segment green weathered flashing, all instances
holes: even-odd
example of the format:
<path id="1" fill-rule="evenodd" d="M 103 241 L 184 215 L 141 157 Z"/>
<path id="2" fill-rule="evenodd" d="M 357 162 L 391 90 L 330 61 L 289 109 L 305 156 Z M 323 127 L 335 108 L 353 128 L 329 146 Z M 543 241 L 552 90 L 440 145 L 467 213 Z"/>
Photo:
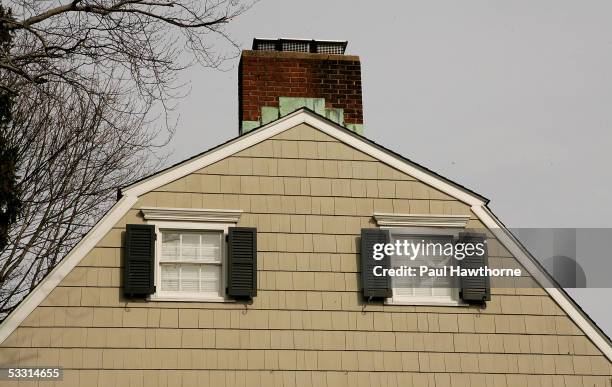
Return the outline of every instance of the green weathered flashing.
<path id="1" fill-rule="evenodd" d="M 343 126 L 344 124 L 344 113 L 342 108 L 331 108 L 329 109 L 325 109 L 325 116 L 330 120 L 338 124 Z"/>
<path id="2" fill-rule="evenodd" d="M 277 120 L 279 117 L 279 108 L 275 107 L 270 107 L 265 106 L 261 107 L 261 124 L 264 125 L 270 122 Z"/>
<path id="3" fill-rule="evenodd" d="M 358 134 L 363 135 L 364 129 L 363 124 L 346 124 L 344 121 L 344 109 L 340 108 L 325 108 L 325 98 L 279 97 L 279 107 L 261 106 L 261 121 L 242 121 L 241 130 L 241 134 L 246 133 L 256 128 L 274 121 L 301 108 L 305 107 L 326 118 Z"/>
<path id="4" fill-rule="evenodd" d="M 247 133 L 248 132 L 262 125 L 261 124 L 259 121 L 252 121 L 244 120 L 246 121 L 242 121 L 241 130 L 241 134 Z"/>
<path id="5" fill-rule="evenodd" d="M 358 134 L 363 135 L 364 129 L 364 128 L 363 124 L 346 124 L 345 127 L 357 133 Z"/>
<path id="6" fill-rule="evenodd" d="M 305 107 L 311 110 L 320 115 L 325 116 L 325 98 L 313 98 L 291 97 L 279 97 L 279 108 L 281 117 L 293 112 L 303 107 Z"/>

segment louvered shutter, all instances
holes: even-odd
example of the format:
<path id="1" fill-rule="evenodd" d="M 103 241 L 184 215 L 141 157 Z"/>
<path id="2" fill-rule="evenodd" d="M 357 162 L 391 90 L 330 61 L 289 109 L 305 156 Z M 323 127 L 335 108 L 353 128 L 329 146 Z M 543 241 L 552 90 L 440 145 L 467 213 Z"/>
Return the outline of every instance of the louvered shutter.
<path id="1" fill-rule="evenodd" d="M 228 277 L 227 294 L 232 297 L 239 298 L 251 298 L 257 295 L 257 233 L 256 228 L 236 227 L 230 227 L 228 231 Z"/>
<path id="2" fill-rule="evenodd" d="M 388 230 L 374 229 L 361 229 L 361 242 L 360 246 L 361 252 L 361 284 L 364 298 L 387 298 L 392 296 L 391 281 L 389 276 L 375 276 L 373 270 L 375 266 L 382 266 L 382 268 L 390 268 L 390 257 L 385 255 L 380 261 L 373 258 L 374 252 L 374 244 L 379 243 L 388 243 L 390 238 Z"/>
<path id="3" fill-rule="evenodd" d="M 132 224 L 128 224 L 126 228 L 125 239 L 124 281 L 123 288 L 125 297 L 140 298 L 146 297 L 149 295 L 155 293 L 154 274 L 155 270 L 155 242 L 156 238 L 155 227 L 151 225 Z"/>
<path id="4" fill-rule="evenodd" d="M 476 276 L 468 277 L 462 276 L 460 282 L 460 297 L 467 302 L 483 302 L 491 299 L 490 288 L 490 278 L 487 276 Z M 475 269 L 488 266 L 488 254 L 485 234 L 471 233 L 459 233 L 459 243 L 470 243 L 475 246 L 481 242 L 484 247 L 484 255 L 479 255 L 475 252 L 469 255 L 467 253 L 465 258 L 459 261 L 462 268 L 469 269 Z"/>

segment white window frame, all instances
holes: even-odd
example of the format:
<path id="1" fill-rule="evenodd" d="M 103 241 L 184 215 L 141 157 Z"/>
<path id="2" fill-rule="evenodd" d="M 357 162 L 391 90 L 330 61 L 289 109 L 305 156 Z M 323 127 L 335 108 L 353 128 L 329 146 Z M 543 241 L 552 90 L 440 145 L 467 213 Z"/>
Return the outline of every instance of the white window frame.
<path id="1" fill-rule="evenodd" d="M 381 229 L 389 230 L 390 234 L 401 234 L 427 237 L 428 236 L 448 236 L 458 240 L 458 234 L 464 230 L 468 223 L 470 216 L 464 215 L 411 214 L 379 213 L 374 213 L 373 216 Z M 394 288 L 392 287 L 392 297 L 386 299 L 385 303 L 391 305 L 415 305 L 438 306 L 464 306 L 468 305 L 459 298 L 459 278 L 455 276 L 456 286 L 449 299 L 437 299 L 433 297 L 397 296 Z"/>
<path id="2" fill-rule="evenodd" d="M 392 297 L 386 299 L 385 303 L 391 305 L 418 305 L 441 306 L 461 306 L 468 305 L 459 298 L 459 277 L 452 277 L 455 282 L 450 298 L 444 299 L 439 297 L 411 296 L 401 296 L 397 295 L 394 287 L 392 285 Z M 380 228 L 388 230 L 392 239 L 394 234 L 398 234 L 422 237 L 426 240 L 428 236 L 448 236 L 454 240 L 458 239 L 458 234 L 464 229 L 443 229 L 431 227 L 382 227 Z"/>
<path id="3" fill-rule="evenodd" d="M 192 209 L 156 208 L 141 208 L 147 224 L 154 225 L 157 238 L 156 242 L 155 263 L 155 284 L 156 292 L 149 297 L 149 301 L 169 301 L 173 302 L 180 301 L 203 302 L 234 302 L 226 296 L 228 256 L 227 258 L 227 237 L 229 227 L 235 227 L 243 211 L 237 210 L 214 210 Z M 216 231 L 222 233 L 221 254 L 221 274 L 219 296 L 214 296 L 200 293 L 176 292 L 161 292 L 161 272 L 162 234 L 164 230 L 185 231 Z"/>

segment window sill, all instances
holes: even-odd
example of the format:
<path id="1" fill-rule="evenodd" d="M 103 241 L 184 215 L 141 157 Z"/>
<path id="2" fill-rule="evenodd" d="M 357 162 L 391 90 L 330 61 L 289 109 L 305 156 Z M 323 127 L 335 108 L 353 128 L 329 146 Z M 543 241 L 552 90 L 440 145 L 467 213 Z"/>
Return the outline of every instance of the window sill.
<path id="1" fill-rule="evenodd" d="M 456 301 L 444 300 L 446 301 L 426 300 L 395 299 L 387 298 L 384 303 L 386 305 L 409 306 L 455 306 L 459 307 L 464 306 L 468 306 L 471 305 L 462 301 Z"/>
<path id="2" fill-rule="evenodd" d="M 235 302 L 235 300 L 230 298 L 218 297 L 191 296 L 180 295 L 153 295 L 147 300 L 153 302 L 205 302 L 226 303 Z"/>

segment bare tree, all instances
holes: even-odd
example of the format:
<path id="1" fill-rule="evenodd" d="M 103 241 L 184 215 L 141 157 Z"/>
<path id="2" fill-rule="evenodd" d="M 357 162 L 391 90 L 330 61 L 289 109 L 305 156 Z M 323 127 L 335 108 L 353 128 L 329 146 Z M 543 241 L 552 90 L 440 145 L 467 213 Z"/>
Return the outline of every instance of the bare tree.
<path id="1" fill-rule="evenodd" d="M 114 201 L 116 190 L 156 168 L 163 160 L 161 130 L 173 128 L 166 122 L 153 131 L 154 111 L 158 105 L 166 115 L 182 89 L 176 79 L 179 71 L 196 62 L 209 67 L 218 67 L 228 56 L 237 53 L 223 44 L 235 47 L 222 28 L 230 20 L 247 9 L 247 5 L 231 0 L 83 0 L 65 1 L 14 0 L 6 2 L 11 11 L 0 14 L 1 29 L 11 35 L 11 46 L 2 45 L 0 55 L 0 91 L 11 98 L 11 121 L 0 134 L 10 148 L 16 150 L 17 190 L 21 204 L 20 215 L 8 231 L 7 246 L 0 251 L 0 320 L 12 310 L 66 254 Z"/>
<path id="2" fill-rule="evenodd" d="M 16 148 L 10 145 L 5 135 L 8 127 L 11 121 L 12 107 L 12 99 L 10 93 L 4 90 L 0 89 L 0 251 L 5 248 L 8 238 L 8 232 L 9 228 L 16 220 L 20 210 L 21 206 L 19 199 L 19 193 L 16 187 L 16 173 L 17 165 Z M 12 46 L 12 42 L 13 34 L 10 33 L 5 23 L 0 23 L 0 50 L 5 51 L 9 51 Z M 11 18 L 10 12 L 6 10 L 0 4 L 0 18 Z"/>
<path id="3" fill-rule="evenodd" d="M 108 74 L 118 75 L 118 70 L 122 70 L 121 79 L 133 81 L 128 87 L 136 87 L 143 97 L 160 98 L 168 95 L 173 89 L 176 72 L 196 60 L 207 66 L 217 67 L 227 56 L 214 51 L 214 40 L 228 40 L 222 28 L 225 24 L 245 10 L 248 6 L 235 0 L 76 0 L 72 1 L 8 0 L 6 6 L 12 10 L 12 18 L 0 19 L 16 37 L 11 53 L 4 53 L 0 59 L 0 68 L 19 76 L 21 80 L 11 87 L 16 92 L 23 83 L 65 82 L 85 87 L 91 75 Z M 185 51 L 192 55 L 188 56 L 180 55 Z"/>
<path id="4" fill-rule="evenodd" d="M 159 160 L 151 155 L 151 141 L 156 134 L 147 132 L 143 114 L 126 115 L 117 112 L 118 103 L 128 112 L 131 108 L 124 99 L 116 99 L 112 83 L 108 83 L 99 96 L 93 97 L 68 85 L 56 84 L 49 86 L 52 90 L 29 89 L 30 96 L 17 100 L 13 124 L 6 138 L 19 149 L 20 171 L 19 185 L 23 207 L 21 217 L 10 230 L 8 246 L 0 254 L 0 314 L 11 310 L 15 303 L 39 282 L 49 269 L 53 268 L 111 204 L 118 187 L 137 178 L 154 166 L 151 160 Z M 63 98 L 49 99 L 47 93 Z"/>
<path id="5" fill-rule="evenodd" d="M 8 94 L 0 92 L 0 251 L 5 248 L 8 240 L 8 231 L 10 227 L 16 220 L 21 208 L 20 196 L 17 186 L 17 149 L 11 145 L 6 137 L 7 128 L 10 123 L 11 114 L 12 100 Z"/>

